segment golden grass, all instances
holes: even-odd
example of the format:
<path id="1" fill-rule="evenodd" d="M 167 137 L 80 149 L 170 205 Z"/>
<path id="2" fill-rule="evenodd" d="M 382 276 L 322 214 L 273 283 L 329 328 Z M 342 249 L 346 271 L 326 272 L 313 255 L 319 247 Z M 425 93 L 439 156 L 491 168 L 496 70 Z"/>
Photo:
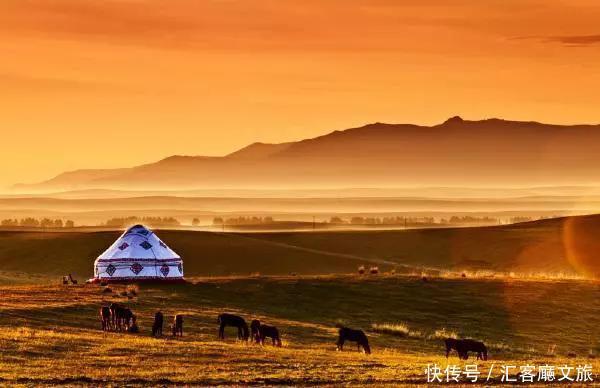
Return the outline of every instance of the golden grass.
<path id="1" fill-rule="evenodd" d="M 411 273 L 432 276 L 460 277 L 463 273 L 469 278 L 516 278 L 560 280 L 597 279 L 600 272 L 596 255 L 595 237 L 600 231 L 600 216 L 577 218 L 582 223 L 579 229 L 586 232 L 579 235 L 576 246 L 566 246 L 563 238 L 564 220 L 549 220 L 535 223 L 494 227 L 414 230 L 259 233 L 219 233 L 179 230 L 158 230 L 157 234 L 184 258 L 186 276 L 215 276 L 259 274 L 268 275 L 281 275 L 295 273 L 301 275 L 355 273 L 361 265 L 367 270 L 377 265 L 381 273 Z M 16 232 L 0 231 L 0 265 L 3 271 L 25 274 L 29 276 L 50 275 L 56 278 L 70 272 L 81 281 L 93 274 L 92 262 L 120 235 L 121 231 L 83 232 Z M 23 277 L 7 276 L 0 271 L 0 283 L 23 283 Z M 584 263 L 578 262 L 577 257 L 590 257 Z"/>
<path id="2" fill-rule="evenodd" d="M 441 328 L 443 329 L 438 329 L 433 332 L 428 338 L 433 339 L 438 339 L 442 340 L 448 338 L 453 338 L 455 339 L 459 337 L 458 335 L 459 334 L 454 331 L 448 330 L 445 328 Z"/>
<path id="3" fill-rule="evenodd" d="M 411 330 L 406 323 L 372 323 L 371 328 L 374 332 L 393 335 L 401 337 L 421 338 L 425 337 L 424 336 L 423 332 L 418 330 Z"/>
<path id="4" fill-rule="evenodd" d="M 415 280 L 397 278 L 365 279 L 344 277 L 284 278 L 253 278 L 203 279 L 194 285 L 170 286 L 140 286 L 131 300 L 120 294 L 127 286 L 111 286 L 115 291 L 107 296 L 96 286 L 20 286 L 0 287 L 0 385 L 78 384 L 93 385 L 186 385 L 279 384 L 300 385 L 425 384 L 425 366 L 435 362 L 443 368 L 449 364 L 466 365 L 455 356 L 445 360 L 441 337 L 459 335 L 452 329 L 427 329 L 424 324 L 394 320 L 402 324 L 364 324 L 369 320 L 379 321 L 392 310 L 404 308 L 422 312 L 424 323 L 439 307 L 428 307 L 420 301 L 411 306 L 404 303 L 392 304 L 393 300 L 406 293 L 405 287 L 422 293 L 427 299 L 431 290 Z M 546 356 L 546 347 L 532 351 L 525 345 L 538 341 L 529 331 L 521 333 L 523 342 L 504 337 L 506 333 L 518 334 L 519 327 L 505 329 L 502 325 L 492 328 L 502 334 L 489 335 L 491 361 L 476 363 L 487 369 L 492 363 L 574 365 L 588 363 L 598 372 L 600 362 L 582 351 L 575 360 L 566 358 L 570 340 L 560 341 L 555 356 Z M 216 315 L 223 311 L 238 313 L 249 319 L 256 317 L 280 328 L 283 338 L 283 348 L 241 343 L 234 339 L 234 331 L 228 331 L 226 341 L 216 341 Z M 141 334 L 104 333 L 99 330 L 98 306 L 113 301 L 129 304 L 138 317 Z M 335 352 L 335 317 L 342 318 L 351 326 L 366 328 L 374 353 L 368 357 L 349 345 L 344 352 Z M 184 314 L 184 338 L 176 339 L 166 336 L 157 340 L 149 336 L 153 313 L 160 308 L 169 320 L 176 312 Z M 372 304 L 368 296 L 373 294 L 391 297 L 380 310 L 370 310 L 366 317 L 359 313 Z M 491 283 L 472 280 L 466 286 L 490 289 Z M 478 325 L 482 321 L 466 310 L 464 323 L 474 319 Z M 338 302 L 351 294 L 354 304 L 346 306 Z M 425 286 L 442 288 L 440 292 L 446 292 L 442 280 Z M 390 336 L 389 331 L 408 332 L 406 337 Z M 475 328 L 461 324 L 461 331 L 475 333 Z M 493 382 L 499 382 L 500 369 L 493 371 Z M 537 287 L 534 283 L 526 282 L 518 287 Z M 421 331 L 423 336 L 410 336 L 411 332 Z M 338 307 L 332 316 L 330 304 Z M 447 280 L 452 287 L 457 287 L 454 280 Z M 561 323 L 557 321 L 555 327 L 561 331 Z M 473 357 L 465 363 L 475 363 Z M 536 292 L 527 288 L 528 295 Z M 435 338 L 425 335 L 431 332 Z"/>

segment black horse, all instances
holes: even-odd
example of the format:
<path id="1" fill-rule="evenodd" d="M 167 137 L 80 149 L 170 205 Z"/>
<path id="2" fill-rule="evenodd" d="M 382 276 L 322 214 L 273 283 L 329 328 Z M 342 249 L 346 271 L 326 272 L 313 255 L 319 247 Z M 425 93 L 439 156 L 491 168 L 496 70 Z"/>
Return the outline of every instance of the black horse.
<path id="1" fill-rule="evenodd" d="M 156 337 L 158 336 L 162 336 L 162 334 L 164 319 L 162 312 L 158 311 L 155 315 L 154 322 L 152 328 L 152 336 Z"/>
<path id="2" fill-rule="evenodd" d="M 111 318 L 111 323 L 114 330 L 119 331 L 128 331 L 131 324 L 131 320 L 133 315 L 132 311 L 128 308 L 122 305 L 115 303 L 111 303 L 111 305 L 109 306 Z"/>
<path id="3" fill-rule="evenodd" d="M 111 329 L 111 314 L 110 307 L 108 306 L 104 306 L 100 308 L 100 317 L 103 331 L 110 331 Z"/>
<path id="4" fill-rule="evenodd" d="M 115 303 L 111 303 L 109 307 L 110 311 L 111 321 L 111 325 L 114 331 L 122 331 L 123 327 L 122 325 L 123 321 L 125 307 L 119 304 Z"/>
<path id="5" fill-rule="evenodd" d="M 183 336 L 183 315 L 179 314 L 178 314 L 174 316 L 174 318 L 172 328 L 172 334 L 174 337 L 177 336 Z"/>
<path id="6" fill-rule="evenodd" d="M 127 328 L 127 332 L 132 333 L 139 333 L 139 328 L 137 324 L 137 318 L 135 314 L 132 314 L 131 319 L 131 323 Z"/>
<path id="7" fill-rule="evenodd" d="M 474 352 L 477 354 L 476 359 L 487 360 L 487 348 L 483 342 L 476 341 L 471 339 L 456 339 L 448 338 L 444 340 L 446 348 L 446 357 L 448 358 L 449 354 L 453 349 L 457 351 L 459 358 L 460 359 L 468 360 L 468 352 Z"/>
<path id="8" fill-rule="evenodd" d="M 282 344 L 280 338 L 279 332 L 277 328 L 273 326 L 265 325 L 260 323 L 260 321 L 255 319 L 254 321 L 253 319 L 250 326 L 251 330 L 251 335 L 254 340 L 264 346 L 264 341 L 267 337 L 272 339 L 273 346 L 281 347 Z"/>
<path id="9" fill-rule="evenodd" d="M 219 314 L 217 321 L 219 324 L 219 332 L 218 336 L 220 339 L 224 339 L 224 331 L 225 327 L 230 326 L 238 328 L 238 339 L 242 340 L 247 341 L 249 337 L 249 332 L 248 325 L 242 317 L 227 313 Z"/>
<path id="10" fill-rule="evenodd" d="M 365 334 L 362 330 L 356 330 L 341 326 L 342 325 L 336 325 L 337 328 L 339 328 L 339 337 L 337 343 L 337 350 L 342 351 L 343 347 L 345 341 L 351 341 L 357 343 L 357 348 L 359 351 L 362 346 L 364 353 L 368 354 L 372 353 L 369 345 L 368 340 Z"/>
<path id="11" fill-rule="evenodd" d="M 122 315 L 121 318 L 123 326 L 125 331 L 129 331 L 133 322 L 134 315 L 132 311 L 128 308 L 124 308 L 122 311 Z"/>

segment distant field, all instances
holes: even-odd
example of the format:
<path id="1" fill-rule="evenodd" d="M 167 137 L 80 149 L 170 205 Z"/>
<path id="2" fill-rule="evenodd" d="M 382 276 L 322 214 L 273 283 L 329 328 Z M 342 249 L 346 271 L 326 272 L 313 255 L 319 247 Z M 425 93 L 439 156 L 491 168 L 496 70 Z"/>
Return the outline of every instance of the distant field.
<path id="1" fill-rule="evenodd" d="M 99 286 L 20 286 L 0 287 L 3 296 L 0 302 L 0 384 L 105 384 L 161 385 L 170 384 L 296 384 L 425 383 L 424 369 L 428 362 L 446 366 L 441 337 L 452 333 L 484 340 L 490 348 L 490 361 L 478 363 L 483 370 L 495 364 L 492 382 L 498 382 L 501 362 L 516 365 L 535 364 L 568 365 L 591 364 L 597 374 L 600 362 L 587 356 L 599 353 L 600 321 L 600 290 L 597 283 L 574 281 L 509 281 L 464 279 L 458 280 L 436 279 L 424 284 L 418 277 L 395 276 L 366 279 L 355 276 L 330 277 L 243 278 L 237 279 L 196 279 L 196 284 L 172 286 L 142 286 L 132 300 L 116 295 L 124 286 L 114 286 L 111 294 L 103 294 Z M 234 330 L 228 330 L 226 342 L 216 341 L 216 315 L 223 311 L 238 313 L 249 319 L 256 317 L 280 327 L 285 345 L 280 349 L 241 344 L 234 340 Z M 111 301 L 127 303 L 139 317 L 140 335 L 103 333 L 99 329 L 98 306 Z M 374 351 L 370 357 L 359 353 L 350 345 L 344 353 L 335 352 L 335 326 L 337 322 L 366 330 Z M 149 335 L 153 314 L 158 308 L 170 317 L 175 313 L 185 313 L 183 340 L 152 339 Z M 373 332 L 370 325 L 378 323 L 405 324 L 413 333 L 409 338 Z M 449 363 L 465 365 L 452 355 Z M 578 354 L 575 359 L 565 358 L 570 351 Z M 556 345 L 554 354 L 546 355 L 551 345 Z"/>
<path id="2" fill-rule="evenodd" d="M 378 231 L 344 231 L 253 233 L 231 233 L 167 230 L 157 231 L 160 237 L 184 258 L 186 276 L 202 276 L 245 275 L 257 273 L 269 275 L 354 273 L 359 265 L 378 265 L 381 271 L 418 272 L 432 270 L 515 272 L 524 274 L 559 275 L 597 277 L 600 272 L 600 260 L 596 253 L 600 251 L 600 216 L 582 216 L 495 227 Z M 118 237 L 121 231 L 99 232 L 0 232 L 0 282 L 17 281 L 10 273 L 55 277 L 67 273 L 72 273 L 81 279 L 92 276 L 93 260 Z"/>
<path id="3" fill-rule="evenodd" d="M 100 286 L 58 286 L 60 275 L 72 273 L 81 281 L 91 276 L 93 260 L 120 235 L 121 231 L 75 232 L 0 232 L 0 385 L 79 384 L 149 385 L 264 384 L 424 384 L 424 367 L 431 362 L 446 367 L 442 341 L 446 336 L 470 337 L 484 341 L 490 349 L 490 361 L 477 363 L 484 370 L 496 364 L 491 383 L 498 383 L 501 364 L 593 365 L 597 380 L 600 363 L 596 357 L 600 351 L 600 288 L 598 280 L 557 280 L 559 273 L 591 277 L 597 267 L 599 216 L 589 216 L 498 227 L 384 231 L 252 233 L 218 233 L 172 230 L 156 231 L 161 238 L 183 256 L 188 285 L 140 285 L 136 296 L 120 296 L 125 286 L 111 286 L 113 292 L 104 295 Z M 226 342 L 216 340 L 216 315 L 224 311 L 238 313 L 249 319 L 256 317 L 281 328 L 285 347 L 278 349 L 241 344 L 234 340 L 232 330 Z M 114 300 L 128 304 L 139 317 L 140 335 L 104 334 L 99 330 L 98 307 Z M 366 330 L 375 353 L 366 357 L 349 345 L 344 353 L 335 352 L 336 322 Z M 185 336 L 181 340 L 149 338 L 153 313 L 159 308 L 170 318 L 177 312 L 185 315 Z M 495 271 L 555 275 L 526 280 L 510 278 Z M 355 275 L 358 265 L 378 265 L 380 275 Z M 454 355 L 449 363 L 464 366 Z M 427 281 L 422 281 L 421 270 L 427 272 Z M 381 325 L 387 325 L 387 334 L 380 331 Z M 466 279 L 459 275 L 468 268 Z M 449 275 L 444 270 L 459 271 Z"/>
<path id="4" fill-rule="evenodd" d="M 194 218 L 198 218 L 201 226 L 212 226 L 213 217 L 270 216 L 279 221 L 313 222 L 313 218 L 318 222 L 328 221 L 334 216 L 349 220 L 354 216 L 371 217 L 388 217 L 392 216 L 449 218 L 456 216 L 494 217 L 508 223 L 510 218 L 517 216 L 540 218 L 592 213 L 600 210 L 600 197 L 595 189 L 572 192 L 550 192 L 530 190 L 507 191 L 500 189 L 451 192 L 442 188 L 434 189 L 410 190 L 401 195 L 393 190 L 340 190 L 336 192 L 287 192 L 288 197 L 282 197 L 278 194 L 261 192 L 246 192 L 244 196 L 237 197 L 231 192 L 214 192 L 209 196 L 196 196 L 192 193 L 164 193 L 122 192 L 120 197 L 113 197 L 120 192 L 91 191 L 27 197 L 13 196 L 0 196 L 0 220 L 31 217 L 39 219 L 47 217 L 54 219 L 73 220 L 76 225 L 98 226 L 112 218 L 132 216 L 143 217 L 175 217 L 184 225 L 191 225 Z M 456 197 L 461 192 L 465 197 Z"/>

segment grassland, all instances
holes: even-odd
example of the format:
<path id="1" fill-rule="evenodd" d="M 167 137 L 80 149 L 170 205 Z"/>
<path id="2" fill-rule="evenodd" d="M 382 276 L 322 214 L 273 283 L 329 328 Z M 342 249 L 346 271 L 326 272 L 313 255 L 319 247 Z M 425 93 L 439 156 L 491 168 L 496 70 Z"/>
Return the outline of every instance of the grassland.
<path id="1" fill-rule="evenodd" d="M 162 230 L 157 232 L 161 238 L 184 258 L 186 276 L 219 276 L 261 274 L 268 275 L 353 273 L 359 265 L 378 265 L 382 271 L 415 272 L 431 269 L 459 271 L 483 271 L 597 277 L 600 273 L 600 262 L 595 255 L 600 249 L 600 216 L 573 217 L 494 227 L 377 231 L 286 232 L 272 233 L 219 233 L 177 230 Z M 91 276 L 93 260 L 119 236 L 120 231 L 89 232 L 0 232 L 0 271 L 54 277 L 73 272 L 79 279 Z M 0 283 L 14 278 L 0 274 Z"/>
<path id="2" fill-rule="evenodd" d="M 478 363 L 483 370 L 493 363 L 570 365 L 591 364 L 597 373 L 600 363 L 595 359 L 589 359 L 587 354 L 600 352 L 600 289 L 597 283 L 578 281 L 541 281 L 462 279 L 433 279 L 425 284 L 418 278 L 397 275 L 382 277 L 336 276 L 304 277 L 210 278 L 194 279 L 194 283 L 174 286 L 141 286 L 134 298 L 119 295 L 125 286 L 113 286 L 113 293 L 105 294 L 99 286 L 1 286 L 0 343 L 0 384 L 109 384 L 157 385 L 180 384 L 359 384 L 370 383 L 393 384 L 425 383 L 424 368 L 429 362 L 447 366 L 439 331 L 485 340 L 490 348 L 490 361 Z M 225 342 L 216 340 L 216 315 L 224 310 L 278 325 L 285 345 L 280 349 L 239 343 L 231 330 Z M 97 316 L 98 306 L 112 301 L 119 301 L 130 306 L 139 317 L 141 334 L 101 333 Z M 367 357 L 350 346 L 343 352 L 335 352 L 335 325 L 339 322 L 366 329 L 375 353 Z M 170 317 L 177 312 L 185 315 L 185 336 L 181 339 L 164 338 L 154 339 L 149 336 L 153 313 L 159 308 Z M 398 336 L 373 332 L 370 325 L 379 323 L 401 323 L 421 335 Z M 498 382 L 500 369 L 493 372 L 493 382 Z M 570 351 L 578 354 L 576 359 L 565 358 Z M 452 356 L 450 364 L 465 364 Z M 552 345 L 556 345 L 554 355 L 546 354 Z"/>
<path id="3" fill-rule="evenodd" d="M 566 272 L 577 275 L 579 269 L 568 250 L 574 249 L 590 268 L 595 268 L 596 237 L 600 223 L 598 217 L 584 217 L 501 227 L 463 229 L 293 233 L 215 233 L 169 230 L 159 231 L 159 236 L 184 257 L 185 272 L 190 283 L 179 285 L 141 285 L 136 296 L 122 296 L 125 286 L 112 286 L 112 293 L 102 293 L 103 287 L 90 285 L 58 286 L 59 276 L 71 272 L 82 281 L 92 273 L 92 262 L 121 232 L 0 232 L 0 384 L 119 385 L 293 384 L 425 384 L 424 368 L 428 363 L 465 365 L 455 357 L 447 361 L 443 354 L 442 338 L 449 336 L 482 339 L 490 349 L 490 361 L 478 363 L 482 371 L 494 364 L 491 383 L 499 383 L 499 364 L 592 365 L 598 381 L 599 360 L 591 356 L 600 354 L 600 285 L 597 280 L 523 278 L 500 276 L 449 276 L 443 270 L 533 271 L 542 268 L 551 273 Z M 231 330 L 226 341 L 216 341 L 216 315 L 224 310 L 277 325 L 283 334 L 283 348 L 237 343 Z M 140 334 L 101 333 L 97 308 L 114 300 L 129 305 L 139 318 Z M 349 346 L 345 352 L 335 352 L 336 322 L 366 330 L 375 353 L 368 357 Z M 170 318 L 177 312 L 185 315 L 185 336 L 181 339 L 149 337 L 152 316 L 159 308 Z M 352 274 L 360 264 L 378 264 L 383 273 L 361 276 Z M 422 270 L 428 271 L 428 282 L 421 280 Z"/>

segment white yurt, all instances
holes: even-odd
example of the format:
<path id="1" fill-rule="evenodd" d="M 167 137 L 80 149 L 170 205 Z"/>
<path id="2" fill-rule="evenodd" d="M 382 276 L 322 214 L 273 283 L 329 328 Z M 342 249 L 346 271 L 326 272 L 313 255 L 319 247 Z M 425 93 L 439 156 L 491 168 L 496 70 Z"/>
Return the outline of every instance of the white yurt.
<path id="1" fill-rule="evenodd" d="M 110 247 L 94 261 L 94 282 L 133 282 L 150 280 L 151 281 L 183 281 L 183 263 L 181 257 L 160 240 L 156 234 L 142 225 L 135 225 L 126 230 Z"/>

